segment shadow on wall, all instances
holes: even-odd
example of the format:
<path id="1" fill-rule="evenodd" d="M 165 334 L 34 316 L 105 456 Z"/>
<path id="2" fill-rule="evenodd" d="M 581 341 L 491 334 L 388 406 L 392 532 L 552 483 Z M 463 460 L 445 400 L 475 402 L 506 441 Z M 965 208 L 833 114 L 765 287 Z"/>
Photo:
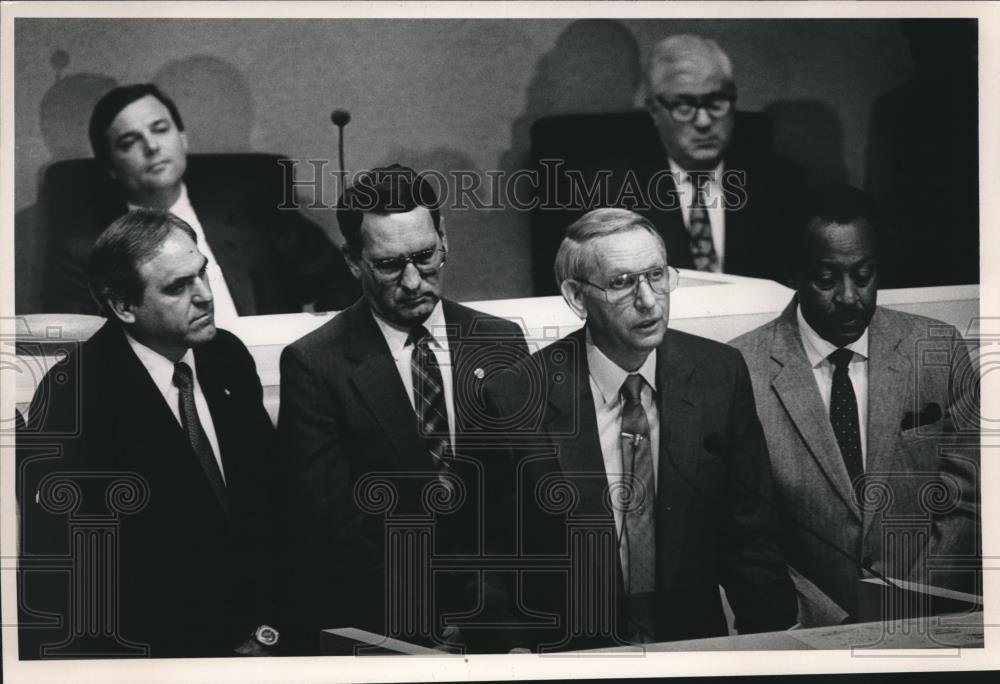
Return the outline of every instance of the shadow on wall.
<path id="1" fill-rule="evenodd" d="M 518 170 L 530 168 L 530 129 L 537 119 L 553 115 L 612 112 L 632 109 L 642 74 L 637 40 L 630 30 L 619 21 L 607 19 L 586 19 L 572 22 L 561 32 L 552 48 L 539 59 L 533 76 L 526 90 L 524 109 L 512 124 L 510 147 L 500 156 L 498 168 L 508 175 Z M 530 273 L 532 269 L 530 246 L 531 212 L 507 206 L 495 219 L 498 239 L 515 239 L 524 244 L 524 262 L 520 264 L 505 264 L 505 268 L 518 268 Z M 529 283 L 528 291 L 508 293 L 504 296 L 528 296 L 532 294 Z"/>
<path id="2" fill-rule="evenodd" d="M 843 123 L 829 104 L 818 100 L 802 99 L 798 100 L 777 101 L 767 106 L 763 113 L 772 120 L 774 133 L 774 153 L 779 157 L 788 159 L 803 167 L 810 182 L 814 184 L 847 183 L 847 176 L 843 145 Z"/>
<path id="3" fill-rule="evenodd" d="M 508 252 L 501 247 L 494 247 L 494 243 L 503 240 L 506 221 L 503 211 L 488 208 L 494 202 L 490 187 L 485 182 L 459 199 L 455 171 L 466 172 L 470 188 L 474 181 L 485 177 L 484 170 L 477 168 L 469 155 L 461 151 L 447 148 L 437 148 L 427 151 L 402 148 L 395 148 L 377 165 L 382 166 L 398 163 L 426 173 L 442 205 L 441 211 L 442 221 L 448 237 L 449 247 L 446 280 L 446 292 L 448 297 L 462 301 L 481 300 L 515 296 L 489 284 L 503 282 L 512 265 L 506 261 L 489 259 L 488 255 Z"/>
<path id="4" fill-rule="evenodd" d="M 213 56 L 199 55 L 169 62 L 159 69 L 152 79 L 177 105 L 183 117 L 192 153 L 217 152 L 251 152 L 251 138 L 255 121 L 255 106 L 252 93 L 242 72 L 231 63 Z"/>
<path id="5" fill-rule="evenodd" d="M 50 61 L 56 73 L 56 81 L 43 95 L 39 110 L 39 126 L 49 157 L 48 161 L 40 166 L 37 173 L 38 196 L 41 196 L 41 182 L 47 168 L 52 162 L 92 156 L 88 135 L 88 125 L 91 112 L 99 99 L 108 91 L 117 86 L 117 82 L 108 75 L 83 73 L 62 76 L 62 71 L 70 64 L 70 57 L 64 50 L 55 50 Z M 25 207 L 15 214 L 15 312 L 19 315 L 41 311 L 41 288 L 44 275 L 44 256 L 47 245 L 46 217 L 36 198 L 36 203 Z"/>
<path id="6" fill-rule="evenodd" d="M 914 69 L 911 79 L 880 96 L 873 105 L 867 151 L 866 188 L 883 205 L 892 219 L 893 253 L 898 257 L 901 280 L 893 286 L 914 286 L 979 283 L 978 86 L 978 31 L 975 19 L 907 19 L 897 23 L 901 32 L 909 42 Z"/>

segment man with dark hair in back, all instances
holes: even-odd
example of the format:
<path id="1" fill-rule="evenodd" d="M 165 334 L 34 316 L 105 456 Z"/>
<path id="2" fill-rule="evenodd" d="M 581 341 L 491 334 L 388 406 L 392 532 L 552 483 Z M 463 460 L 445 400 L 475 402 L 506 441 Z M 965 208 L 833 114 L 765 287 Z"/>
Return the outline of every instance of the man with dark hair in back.
<path id="1" fill-rule="evenodd" d="M 432 526 L 434 556 L 477 555 L 499 537 L 489 531 L 496 519 L 498 465 L 482 460 L 472 444 L 482 426 L 476 408 L 483 381 L 499 366 L 525 354 L 524 336 L 516 324 L 462 306 L 441 296 L 448 241 L 435 193 L 429 182 L 409 168 L 395 165 L 363 173 L 338 201 L 338 220 L 346 241 L 344 254 L 351 272 L 361 282 L 362 298 L 323 326 L 285 348 L 281 357 L 281 393 L 279 433 L 291 470 L 292 566 L 297 573 L 292 602 L 306 632 L 303 650 L 315 650 L 320 628 L 358 626 L 405 640 L 414 639 L 440 647 L 463 646 L 473 650 L 506 650 L 500 643 L 484 641 L 481 629 L 445 624 L 446 614 L 466 612 L 475 619 L 476 608 L 492 604 L 496 586 L 472 573 L 433 573 L 424 560 L 409 570 L 386 564 L 405 550 L 386 546 L 389 518 L 409 515 Z M 404 582 L 427 576 L 428 587 L 408 587 Z M 377 501 L 392 502 L 383 518 Z"/>
<path id="2" fill-rule="evenodd" d="M 213 291 L 207 276 L 207 259 L 199 250 L 193 229 L 171 213 L 137 209 L 118 219 L 97 239 L 87 261 L 89 287 L 108 322 L 43 380 L 33 400 L 24 437 L 26 443 L 54 447 L 59 458 L 26 478 L 39 485 L 21 501 L 24 522 L 22 562 L 31 560 L 23 551 L 59 546 L 53 532 L 61 526 L 52 520 L 66 486 L 76 491 L 79 502 L 62 528 L 62 539 L 76 538 L 82 517 L 113 524 L 114 546 L 88 574 L 80 542 L 60 553 L 72 553 L 73 575 L 60 574 L 55 588 L 28 563 L 22 576 L 22 591 L 28 611 L 50 611 L 62 616 L 62 630 L 21 623 L 22 657 L 145 655 L 155 657 L 203 657 L 265 653 L 278 645 L 274 580 L 273 427 L 262 403 L 262 390 L 251 355 L 235 336 L 215 327 Z"/>
<path id="3" fill-rule="evenodd" d="M 96 313 L 87 293 L 84 269 L 88 253 L 101 229 L 128 209 L 150 208 L 168 211 L 184 220 L 194 229 L 203 253 L 209 260 L 208 271 L 216 296 L 216 313 L 223 322 L 238 316 L 295 312 L 310 304 L 320 310 L 345 308 L 358 293 L 335 246 L 318 227 L 294 211 L 277 209 L 282 188 L 262 194 L 260 188 L 247 185 L 246 179 L 188 173 L 188 143 L 181 116 L 175 103 L 153 84 L 133 84 L 112 89 L 95 106 L 89 125 L 90 143 L 99 168 L 111 178 L 118 192 L 107 207 L 101 204 L 71 225 L 54 225 L 43 287 L 43 310 L 58 313 Z"/>
<path id="4" fill-rule="evenodd" d="M 803 220 L 793 240 L 790 267 L 797 293 L 778 318 L 731 341 L 746 357 L 772 462 L 785 551 L 799 595 L 799 622 L 805 626 L 836 624 L 864 617 L 861 579 L 900 579 L 982 593 L 978 588 L 979 524 L 978 496 L 979 424 L 978 380 L 966 346 L 956 328 L 937 320 L 877 306 L 880 260 L 878 223 L 867 196 L 851 186 L 831 185 L 807 193 Z"/>

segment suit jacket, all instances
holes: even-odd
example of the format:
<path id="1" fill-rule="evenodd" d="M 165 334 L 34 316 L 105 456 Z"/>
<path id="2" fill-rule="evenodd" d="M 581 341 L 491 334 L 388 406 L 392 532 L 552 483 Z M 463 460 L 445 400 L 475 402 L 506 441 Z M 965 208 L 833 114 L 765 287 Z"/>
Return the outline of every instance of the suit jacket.
<path id="1" fill-rule="evenodd" d="M 978 384 L 965 345 L 954 327 L 932 319 L 878 307 L 869 328 L 867 456 L 864 479 L 852 487 L 798 330 L 795 298 L 777 319 L 732 341 L 743 353 L 751 373 L 756 401 L 771 457 L 786 557 L 798 576 L 801 622 L 805 625 L 831 624 L 859 616 L 858 590 L 862 567 L 869 566 L 889 577 L 974 591 L 974 572 L 978 562 Z M 945 565 L 927 562 L 936 555 Z"/>
<path id="2" fill-rule="evenodd" d="M 118 596 L 117 645 L 110 639 L 78 639 L 72 646 L 86 655 L 143 653 L 122 644 L 144 645 L 152 657 L 196 657 L 228 655 L 261 624 L 274 624 L 273 591 L 272 504 L 269 487 L 275 478 L 271 458 L 273 427 L 262 403 L 262 390 L 251 355 L 237 338 L 221 329 L 212 341 L 195 350 L 195 367 L 217 434 L 226 481 L 229 517 L 214 493 L 184 431 L 116 323 L 109 322 L 45 377 L 33 401 L 22 446 L 49 458 L 22 458 L 22 564 L 28 571 L 21 577 L 28 612 L 49 611 L 65 616 L 59 629 L 26 629 L 33 619 L 22 620 L 22 657 L 39 658 L 39 645 L 58 643 L 74 619 L 90 621 L 106 630 L 103 620 L 112 620 L 96 602 L 80 609 L 66 597 L 71 580 L 53 559 L 68 556 L 77 525 L 115 528 L 119 566 L 102 567 L 100 576 Z M 52 487 L 54 480 L 72 480 L 80 501 L 70 510 L 59 505 L 67 490 Z M 122 476 L 132 484 L 114 487 L 112 472 Z M 48 571 L 31 572 L 48 562 Z"/>
<path id="3" fill-rule="evenodd" d="M 667 155 L 646 112 L 636 112 L 630 124 L 643 130 L 636 132 L 619 132 L 624 144 L 620 146 L 597 142 L 570 158 L 565 165 L 539 170 L 543 191 L 533 219 L 536 295 L 559 294 L 552 273 L 552 263 L 567 226 L 586 212 L 601 207 L 619 207 L 635 211 L 652 221 L 664 240 L 671 265 L 680 268 L 694 268 L 689 235 L 680 206 L 680 196 L 671 174 Z M 725 273 L 784 281 L 783 254 L 787 240 L 787 232 L 796 215 L 795 201 L 804 185 L 802 171 L 791 162 L 772 156 L 769 141 L 752 139 L 763 132 L 743 128 L 747 120 L 738 118 L 733 139 L 726 157 L 721 181 L 725 214 Z"/>
<path id="4" fill-rule="evenodd" d="M 351 276 L 341 255 L 320 228 L 295 211 L 277 209 L 283 201 L 280 187 L 261 187 L 244 176 L 234 176 L 228 167 L 214 168 L 211 163 L 197 164 L 197 157 L 190 159 L 185 179 L 190 201 L 203 228 L 207 240 L 223 273 L 240 316 L 297 312 L 313 301 L 317 310 L 341 310 L 355 300 L 360 292 L 357 281 Z M 128 209 L 118 190 L 101 186 L 94 192 L 97 196 L 74 213 L 60 212 L 51 228 L 43 290 L 43 312 L 98 314 L 87 288 L 86 264 L 92 246 L 102 231 Z"/>
<path id="5" fill-rule="evenodd" d="M 282 353 L 279 434 L 288 457 L 291 498 L 292 573 L 290 604 L 302 630 L 303 650 L 313 650 L 320 628 L 358 626 L 410 640 L 439 632 L 442 625 L 423 617 L 418 630 L 398 616 L 403 607 L 384 601 L 388 595 L 430 602 L 428 587 L 399 590 L 406 572 L 386 561 L 386 535 L 404 522 L 430 533 L 434 554 L 439 557 L 459 553 L 478 555 L 496 536 L 489 533 L 498 520 L 491 512 L 502 492 L 485 484 L 495 481 L 493 464 L 481 458 L 475 442 L 485 430 L 478 405 L 483 380 L 498 366 L 527 355 L 523 335 L 515 324 L 442 300 L 451 356 L 456 418 L 455 456 L 449 461 L 464 487 L 459 506 L 442 505 L 434 496 L 437 470 L 417 428 L 415 415 L 384 338 L 365 300 L 360 300 L 325 325 L 288 346 Z M 468 581 L 477 593 L 482 590 L 477 576 L 469 573 L 451 583 L 429 573 L 427 557 L 417 558 L 418 574 L 430 578 L 438 597 L 432 611 L 435 622 L 445 607 L 464 601 L 454 584 Z"/>
<path id="6" fill-rule="evenodd" d="M 776 521 L 770 509 L 771 481 L 765 442 L 753 405 L 749 376 L 739 354 L 721 344 L 670 329 L 657 352 L 657 400 L 660 420 L 657 491 L 655 501 L 656 548 L 655 631 L 659 641 L 719 636 L 728 633 L 718 586 L 724 587 L 740 633 L 782 629 L 794 623 L 794 595 L 777 540 Z M 514 425 L 505 438 L 513 450 L 518 474 L 520 539 L 517 544 L 525 574 L 524 611 L 555 613 L 557 629 L 547 629 L 536 619 L 534 644 L 546 649 L 594 647 L 621 641 L 624 594 L 621 566 L 589 378 L 583 329 L 545 348 L 487 386 L 487 403 L 499 424 Z M 598 552 L 573 558 L 571 548 L 599 548 Z M 578 578 L 586 578 L 582 597 L 573 592 Z M 581 603 L 589 602 L 598 618 L 588 618 Z M 552 558 L 572 558 L 569 566 Z"/>

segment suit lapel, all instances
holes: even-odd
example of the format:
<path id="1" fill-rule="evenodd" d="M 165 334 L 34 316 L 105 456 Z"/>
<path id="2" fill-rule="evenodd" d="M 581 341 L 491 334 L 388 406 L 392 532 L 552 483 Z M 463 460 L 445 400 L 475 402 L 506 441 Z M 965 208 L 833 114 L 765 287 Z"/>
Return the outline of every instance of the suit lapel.
<path id="1" fill-rule="evenodd" d="M 695 381 L 696 370 L 691 360 L 676 352 L 672 334 L 669 330 L 664 342 L 658 349 L 657 363 L 658 405 L 660 424 L 656 508 L 657 563 L 657 582 L 668 587 L 680 559 L 671 551 L 678 548 L 684 532 L 684 521 L 690 501 L 690 490 L 687 484 L 693 481 L 697 473 L 698 455 L 702 451 L 700 426 L 697 417 L 697 389 Z"/>
<path id="2" fill-rule="evenodd" d="M 780 317 L 776 327 L 771 352 L 772 359 L 780 366 L 771 381 L 771 385 L 796 428 L 802 437 L 811 455 L 815 460 L 835 491 L 860 520 L 860 511 L 852 502 L 851 485 L 829 418 L 818 391 L 814 374 L 806 356 L 798 330 L 796 316 L 797 299 L 793 299 Z"/>
<path id="3" fill-rule="evenodd" d="M 613 516 L 608 505 L 608 493 L 607 478 L 599 436 L 586 356 L 585 333 L 582 329 L 571 334 L 565 343 L 559 343 L 562 353 L 547 353 L 544 358 L 549 362 L 544 369 L 549 392 L 544 429 L 549 435 L 567 435 L 566 439 L 558 439 L 558 458 L 561 471 L 569 476 L 579 495 L 579 505 L 576 514 L 601 519 L 603 523 L 614 525 Z M 576 378 L 574 382 L 556 382 L 552 379 L 557 375 Z"/>
<path id="4" fill-rule="evenodd" d="M 341 315 L 350 315 L 350 334 L 346 352 L 354 365 L 349 377 L 359 396 L 381 427 L 383 432 L 393 447 L 393 452 L 385 455 L 407 467 L 422 466 L 431 467 L 430 454 L 417 446 L 423 443 L 418 433 L 414 411 L 385 340 L 364 300 L 360 300 Z"/>
<path id="5" fill-rule="evenodd" d="M 902 339 L 897 331 L 885 323 L 885 318 L 876 311 L 869 328 L 868 395 L 867 455 L 865 471 L 874 474 L 891 472 L 894 468 L 897 438 L 900 433 L 900 421 L 909 392 L 910 362 L 898 349 Z M 864 532 L 867 533 L 872 521 L 872 516 L 865 516 Z"/>
<path id="6" fill-rule="evenodd" d="M 106 337 L 111 360 L 107 365 L 116 378 L 122 397 L 128 397 L 127 401 L 116 400 L 132 417 L 122 417 L 122 425 L 127 429 L 137 429 L 149 434 L 162 435 L 168 440 L 164 450 L 180 454 L 183 448 L 191 449 L 182 428 L 143 364 L 132 350 L 122 331 L 109 321 L 98 334 Z M 139 453 L 136 449 L 135 458 L 157 458 L 154 454 Z M 107 400 L 112 401 L 111 394 Z"/>

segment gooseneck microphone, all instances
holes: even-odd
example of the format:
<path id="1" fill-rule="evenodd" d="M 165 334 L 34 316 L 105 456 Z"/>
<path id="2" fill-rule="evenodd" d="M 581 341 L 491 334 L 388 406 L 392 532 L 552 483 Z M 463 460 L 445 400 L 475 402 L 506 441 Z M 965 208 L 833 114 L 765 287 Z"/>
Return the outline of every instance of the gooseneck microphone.
<path id="1" fill-rule="evenodd" d="M 346 188 L 346 176 L 344 150 L 344 129 L 351 119 L 351 115 L 349 111 L 339 108 L 333 110 L 330 117 L 332 122 L 338 129 L 339 172 L 341 187 L 341 194 Z"/>

